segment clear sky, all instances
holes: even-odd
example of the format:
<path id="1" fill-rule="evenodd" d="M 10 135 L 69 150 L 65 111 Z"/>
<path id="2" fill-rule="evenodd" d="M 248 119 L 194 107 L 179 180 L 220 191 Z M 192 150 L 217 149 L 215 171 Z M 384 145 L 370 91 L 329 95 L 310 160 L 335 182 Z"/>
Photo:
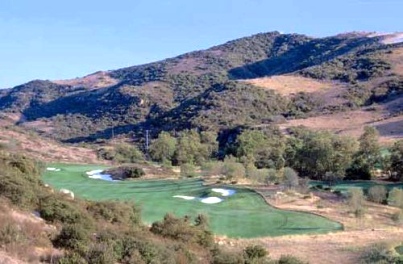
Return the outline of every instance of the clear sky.
<path id="1" fill-rule="evenodd" d="M 316 0 L 115 0 L 0 0 L 0 88 L 7 88 L 35 79 L 66 79 L 80 77 L 99 70 L 108 70 L 150 62 L 223 43 L 229 40 L 258 33 L 277 30 L 286 33 L 300 33 L 312 36 L 327 36 L 349 31 L 371 31 L 390 32 L 403 31 L 403 0 L 340 0 L 336 1 Z"/>

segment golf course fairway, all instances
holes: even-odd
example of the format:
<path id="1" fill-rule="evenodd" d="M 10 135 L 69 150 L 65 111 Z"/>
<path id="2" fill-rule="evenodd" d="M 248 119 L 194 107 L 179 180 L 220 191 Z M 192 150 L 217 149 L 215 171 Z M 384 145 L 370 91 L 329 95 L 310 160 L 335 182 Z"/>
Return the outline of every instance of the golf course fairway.
<path id="1" fill-rule="evenodd" d="M 128 200 L 133 201 L 141 207 L 143 221 L 148 224 L 162 219 L 167 212 L 180 216 L 188 215 L 193 217 L 201 213 L 208 216 L 212 231 L 216 234 L 232 237 L 250 238 L 255 237 L 287 235 L 293 234 L 324 233 L 343 229 L 340 224 L 319 216 L 307 213 L 280 210 L 268 205 L 260 195 L 248 189 L 229 187 L 219 187 L 226 190 L 236 191 L 230 194 L 224 194 L 212 191 L 213 186 L 202 186 L 202 181 L 198 179 L 172 180 L 140 180 L 113 182 L 88 178 L 86 172 L 93 170 L 106 168 L 98 165 L 49 164 L 49 167 L 60 169 L 56 171 L 47 170 L 43 176 L 43 181 L 57 190 L 63 188 L 73 191 L 75 195 L 88 200 Z M 203 203 L 202 198 L 211 197 L 204 202 L 212 202 L 223 201 L 216 203 Z"/>

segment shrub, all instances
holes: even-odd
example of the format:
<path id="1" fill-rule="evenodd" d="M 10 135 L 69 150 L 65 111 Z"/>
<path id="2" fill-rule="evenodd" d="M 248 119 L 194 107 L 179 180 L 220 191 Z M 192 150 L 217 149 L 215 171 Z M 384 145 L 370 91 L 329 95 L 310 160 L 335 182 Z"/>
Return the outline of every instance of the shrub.
<path id="1" fill-rule="evenodd" d="M 63 248 L 73 250 L 77 252 L 83 253 L 87 251 L 90 240 L 90 231 L 86 229 L 79 225 L 74 224 L 64 225 L 60 233 L 53 241 L 54 246 L 58 248 Z"/>
<path id="2" fill-rule="evenodd" d="M 101 219 L 108 222 L 113 223 L 118 223 L 127 225 L 132 227 L 135 226 L 139 226 L 141 223 L 141 216 L 140 209 L 131 202 L 107 201 L 99 201 L 97 202 L 92 202 L 88 205 L 87 210 L 92 214 L 95 219 Z"/>
<path id="3" fill-rule="evenodd" d="M 113 248 L 112 246 L 106 243 L 97 243 L 99 244 L 94 244 L 90 246 L 88 251 L 86 254 L 86 259 L 88 263 L 94 264 L 98 264 L 115 263 L 117 259 L 114 253 Z"/>
<path id="4" fill-rule="evenodd" d="M 385 186 L 381 185 L 377 185 L 372 187 L 368 189 L 368 200 L 369 200 L 376 203 L 383 203 L 386 199 L 387 194 L 387 190 Z"/>
<path id="5" fill-rule="evenodd" d="M 400 224 L 402 224 L 403 222 L 403 209 L 401 210 L 400 210 L 392 215 L 392 219 L 395 223 Z"/>
<path id="6" fill-rule="evenodd" d="M 222 173 L 226 178 L 228 180 L 233 180 L 245 177 L 245 168 L 243 165 L 243 164 L 237 162 L 233 159 L 232 158 L 228 158 L 224 161 L 222 169 Z"/>
<path id="7" fill-rule="evenodd" d="M 403 189 L 395 188 L 393 188 L 389 193 L 388 200 L 388 204 L 403 209 Z"/>
<path id="8" fill-rule="evenodd" d="M 177 240 L 185 242 L 192 242 L 207 247 L 211 246 L 213 243 L 213 236 L 211 232 L 207 230 L 206 218 L 203 218 L 203 222 L 199 216 L 196 220 L 196 224 L 192 225 L 189 217 L 178 218 L 171 214 L 166 214 L 163 221 L 154 222 L 150 230 L 152 233 Z"/>
<path id="9" fill-rule="evenodd" d="M 245 262 L 249 263 L 253 263 L 255 260 L 263 258 L 269 253 L 267 251 L 263 246 L 259 245 L 250 245 L 252 246 L 247 246 L 244 250 L 245 259 L 248 260 Z"/>
<path id="10" fill-rule="evenodd" d="M 143 169 L 142 168 L 134 167 L 127 167 L 126 170 L 126 178 L 139 178 L 145 175 L 145 173 Z"/>
<path id="11" fill-rule="evenodd" d="M 60 264 L 85 264 L 89 263 L 79 254 L 74 252 L 73 253 L 69 253 L 58 259 L 57 263 Z"/>
<path id="12" fill-rule="evenodd" d="M 193 164 L 188 163 L 184 163 L 180 165 L 180 176 L 183 177 L 195 177 L 196 175 L 195 168 Z"/>
<path id="13" fill-rule="evenodd" d="M 119 163 L 135 163 L 144 160 L 144 156 L 142 152 L 135 146 L 127 144 L 122 144 L 118 145 L 114 148 L 102 148 L 98 149 L 97 153 L 98 157 L 108 160 L 115 161 Z"/>
<path id="14" fill-rule="evenodd" d="M 0 243 L 1 245 L 5 245 L 15 243 L 19 243 L 26 239 L 25 236 L 22 231 L 21 228 L 19 228 L 17 224 L 8 221 L 6 222 L 1 224 L 0 229 Z"/>
<path id="15" fill-rule="evenodd" d="M 50 196 L 45 196 L 40 199 L 39 212 L 41 217 L 46 220 L 53 223 L 58 222 L 69 224 L 82 224 L 88 226 L 92 226 L 93 224 L 92 220 L 80 209 L 78 204 L 63 199 L 54 195 L 48 195 Z"/>
<path id="16" fill-rule="evenodd" d="M 216 249 L 213 253 L 213 258 L 212 263 L 215 264 L 244 264 L 245 262 L 245 260 L 243 256 L 240 252 L 234 251 L 225 251 L 218 249 Z"/>
<path id="17" fill-rule="evenodd" d="M 282 255 L 278 261 L 278 264 L 306 264 L 309 262 L 305 262 L 301 260 L 294 256 L 290 255 Z"/>
<path id="18" fill-rule="evenodd" d="M 348 199 L 348 203 L 352 212 L 357 216 L 355 217 L 359 217 L 363 216 L 364 212 L 364 196 L 363 192 L 361 188 L 352 188 L 349 190 Z"/>
<path id="19" fill-rule="evenodd" d="M 384 243 L 376 243 L 378 244 L 374 244 L 369 247 L 363 252 L 361 256 L 361 260 L 365 263 L 371 264 L 374 263 L 395 263 L 394 260 L 395 257 L 392 252 L 388 245 Z"/>

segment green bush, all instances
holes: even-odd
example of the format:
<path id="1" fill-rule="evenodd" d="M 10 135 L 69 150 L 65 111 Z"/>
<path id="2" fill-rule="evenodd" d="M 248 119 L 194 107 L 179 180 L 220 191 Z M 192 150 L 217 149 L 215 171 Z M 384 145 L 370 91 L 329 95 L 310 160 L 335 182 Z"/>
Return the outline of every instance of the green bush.
<path id="1" fill-rule="evenodd" d="M 95 202 L 90 202 L 87 209 L 95 219 L 101 219 L 105 221 L 109 222 L 113 224 L 117 223 L 122 224 L 133 227 L 141 225 L 141 211 L 137 206 L 130 202 L 108 201 L 99 201 Z"/>
<path id="2" fill-rule="evenodd" d="M 178 218 L 171 214 L 166 214 L 163 221 L 154 222 L 151 227 L 150 231 L 155 234 L 181 241 L 185 242 L 196 243 L 206 247 L 212 246 L 213 242 L 213 236 L 211 232 L 206 229 L 207 225 L 204 220 L 200 222 L 200 216 L 196 220 L 196 224 L 192 225 L 189 217 Z"/>
<path id="3" fill-rule="evenodd" d="M 101 264 L 116 263 L 117 259 L 117 258 L 114 253 L 113 247 L 110 245 L 106 243 L 97 243 L 99 244 L 94 244 L 90 246 L 86 254 L 86 259 L 88 263 L 95 264 Z"/>
<path id="4" fill-rule="evenodd" d="M 82 254 L 87 252 L 90 241 L 90 234 L 89 230 L 85 229 L 81 225 L 71 224 L 64 225 L 60 233 L 53 241 L 53 245 L 58 248 L 62 248 L 66 249 L 73 250 Z"/>
<path id="5" fill-rule="evenodd" d="M 66 224 L 81 224 L 91 227 L 93 224 L 93 222 L 83 210 L 78 206 L 77 202 L 67 201 L 62 198 L 55 195 L 50 195 L 41 197 L 38 210 L 41 217 L 47 221 L 54 223 L 58 222 Z"/>
<path id="6" fill-rule="evenodd" d="M 246 263 L 255 263 L 256 260 L 261 259 L 267 256 L 268 254 L 267 250 L 262 246 L 260 245 L 250 245 L 252 246 L 247 246 L 244 250 L 245 260 L 246 258 Z"/>

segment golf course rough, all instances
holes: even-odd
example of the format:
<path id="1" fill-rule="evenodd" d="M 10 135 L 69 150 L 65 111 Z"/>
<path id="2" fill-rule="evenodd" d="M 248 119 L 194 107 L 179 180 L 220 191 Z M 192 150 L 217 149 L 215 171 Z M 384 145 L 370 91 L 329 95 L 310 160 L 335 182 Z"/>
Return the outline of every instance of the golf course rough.
<path id="1" fill-rule="evenodd" d="M 93 170 L 106 168 L 98 165 L 51 164 L 50 167 L 60 169 L 60 171 L 50 170 L 45 171 L 43 178 L 44 182 L 52 186 L 57 190 L 63 188 L 73 191 L 76 196 L 90 200 L 131 200 L 141 206 L 143 221 L 148 224 L 162 219 L 167 212 L 173 213 L 178 216 L 188 215 L 194 217 L 201 213 L 208 216 L 212 231 L 216 234 L 230 237 L 251 238 L 255 237 L 289 235 L 293 234 L 322 233 L 341 230 L 342 226 L 338 223 L 319 216 L 307 213 L 280 210 L 268 205 L 261 196 L 251 190 L 240 188 L 228 188 L 236 191 L 225 197 L 218 192 L 213 192 L 211 187 L 202 185 L 202 181 L 197 179 L 175 180 L 142 180 L 113 182 L 89 178 L 86 172 Z M 222 200 L 222 202 L 211 204 L 201 202 L 202 198 L 216 197 Z M 194 199 L 182 199 L 174 196 L 196 197 Z"/>

